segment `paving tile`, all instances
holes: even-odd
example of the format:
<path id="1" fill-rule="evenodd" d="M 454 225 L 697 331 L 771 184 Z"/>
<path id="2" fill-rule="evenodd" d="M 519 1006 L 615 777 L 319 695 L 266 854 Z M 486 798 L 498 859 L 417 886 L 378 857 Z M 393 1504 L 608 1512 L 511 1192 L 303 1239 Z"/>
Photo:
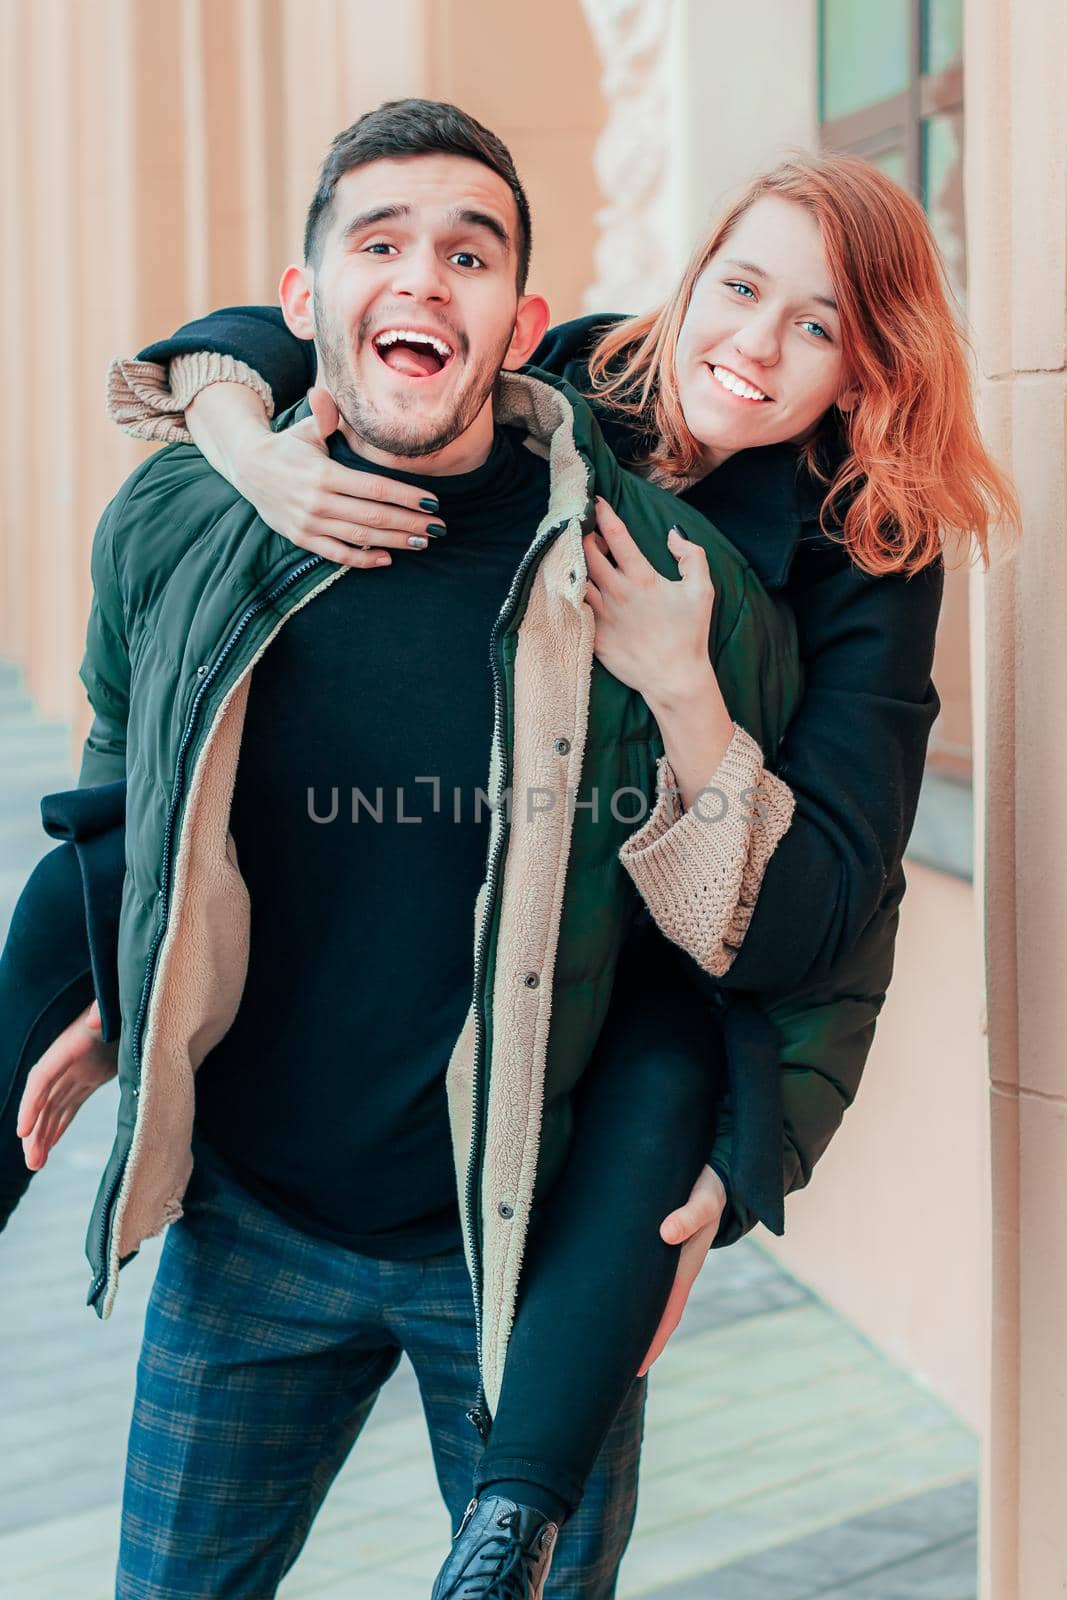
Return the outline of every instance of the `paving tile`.
<path id="1" fill-rule="evenodd" d="M 912 1496 L 875 1512 L 843 1522 L 807 1538 L 786 1543 L 702 1577 L 699 1590 L 687 1582 L 651 1591 L 661 1600 L 682 1600 L 699 1593 L 707 1600 L 740 1600 L 750 1593 L 774 1594 L 775 1600 L 824 1600 L 862 1594 L 866 1600 L 889 1600 L 890 1594 L 911 1599 L 925 1592 L 917 1586 L 935 1576 L 949 1578 L 953 1600 L 977 1600 L 977 1480 L 971 1479 L 950 1487 Z"/>
<path id="2" fill-rule="evenodd" d="M 820 1590 L 820 1600 L 977 1600 L 979 1586 L 977 1536 L 942 1545 L 939 1549 L 926 1551 L 892 1568 L 884 1568 L 856 1581 Z"/>
<path id="3" fill-rule="evenodd" d="M 863 1517 L 852 1519 L 807 1538 L 787 1543 L 696 1578 L 636 1589 L 623 1586 L 623 1596 L 646 1594 L 663 1600 L 755 1600 L 756 1596 L 774 1596 L 774 1600 L 922 1600 L 976 1600 L 978 1591 L 976 1522 L 978 1505 L 978 1482 L 972 1479 L 946 1489 L 913 1496 Z M 961 1518 L 967 1526 L 955 1530 Z"/>

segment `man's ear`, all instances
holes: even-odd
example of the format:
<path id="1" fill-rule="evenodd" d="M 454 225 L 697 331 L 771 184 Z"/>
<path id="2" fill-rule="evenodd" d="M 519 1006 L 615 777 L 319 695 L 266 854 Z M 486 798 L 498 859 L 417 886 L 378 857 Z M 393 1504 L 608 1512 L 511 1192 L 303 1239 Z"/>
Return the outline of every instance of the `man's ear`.
<path id="1" fill-rule="evenodd" d="M 518 302 L 513 336 L 502 364 L 505 370 L 515 370 L 525 364 L 540 343 L 550 322 L 550 311 L 547 301 L 539 295 L 523 295 Z"/>
<path id="2" fill-rule="evenodd" d="M 316 336 L 312 312 L 312 296 L 314 281 L 313 269 L 290 264 L 279 282 L 279 300 L 287 327 L 298 339 L 311 340 Z"/>

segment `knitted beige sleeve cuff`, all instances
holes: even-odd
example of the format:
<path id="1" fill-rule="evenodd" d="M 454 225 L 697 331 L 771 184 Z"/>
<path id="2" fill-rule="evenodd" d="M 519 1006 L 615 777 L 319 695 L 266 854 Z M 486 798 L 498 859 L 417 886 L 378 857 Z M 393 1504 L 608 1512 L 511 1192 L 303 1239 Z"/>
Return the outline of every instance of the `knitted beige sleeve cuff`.
<path id="1" fill-rule="evenodd" d="M 717 770 L 690 810 L 683 811 L 673 771 L 665 754 L 657 764 L 657 803 L 647 821 L 627 839 L 618 854 L 663 934 L 688 951 L 702 968 L 718 978 L 728 971 L 747 932 L 767 864 L 791 822 L 796 799 L 787 785 L 764 768 L 760 746 L 735 722 L 733 737 Z"/>
<path id="2" fill-rule="evenodd" d="M 219 382 L 239 382 L 253 389 L 265 405 L 268 418 L 274 414 L 272 391 L 259 374 L 242 361 L 225 354 L 203 351 L 175 357 L 168 366 L 134 359 L 115 358 L 108 368 L 106 392 L 106 413 L 129 435 L 159 443 L 191 443 L 184 413 L 187 405 L 206 387 Z"/>

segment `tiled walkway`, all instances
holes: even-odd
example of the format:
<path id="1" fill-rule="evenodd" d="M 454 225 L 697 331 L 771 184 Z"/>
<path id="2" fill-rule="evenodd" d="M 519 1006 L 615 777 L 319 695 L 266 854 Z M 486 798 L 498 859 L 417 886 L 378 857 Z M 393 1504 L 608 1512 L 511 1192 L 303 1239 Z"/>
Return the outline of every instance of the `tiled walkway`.
<path id="1" fill-rule="evenodd" d="M 623 1569 L 619 1600 L 655 1595 L 661 1600 L 976 1600 L 977 1441 L 950 1411 L 748 1240 L 710 1257 L 678 1332 L 652 1374 L 637 1526 Z M 0 1304 L 3 1308 L 4 1356 L 0 1371 L 0 1589 L 6 1600 L 108 1600 L 112 1590 L 123 1452 L 140 1324 L 160 1243 L 152 1240 L 125 1272 L 114 1316 L 103 1324 L 85 1306 L 84 1227 L 112 1136 L 115 1096 L 109 1088 L 85 1107 L 0 1241 Z M 451 1531 L 437 1494 L 413 1373 L 406 1361 L 385 1390 L 356 1450 L 340 1476 L 281 1595 L 289 1600 L 426 1600 Z M 2 925 L 40 843 L 34 821 L 39 794 L 69 782 L 65 730 L 41 728 L 11 676 L 0 676 L 0 921 Z"/>

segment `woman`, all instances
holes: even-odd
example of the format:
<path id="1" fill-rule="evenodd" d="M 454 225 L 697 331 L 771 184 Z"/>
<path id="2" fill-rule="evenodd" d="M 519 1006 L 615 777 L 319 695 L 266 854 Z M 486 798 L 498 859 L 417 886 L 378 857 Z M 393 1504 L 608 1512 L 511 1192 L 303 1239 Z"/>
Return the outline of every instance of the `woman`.
<path id="1" fill-rule="evenodd" d="M 990 521 L 1015 514 L 1010 490 L 981 446 L 971 406 L 964 356 L 921 209 L 874 168 L 848 158 L 792 162 L 755 181 L 697 250 L 675 294 L 658 311 L 630 320 L 583 319 L 548 336 L 536 360 L 590 392 L 615 453 L 715 520 L 796 612 L 808 690 L 776 763 L 796 798 L 796 814 L 739 921 L 722 980 L 736 990 L 783 992 L 832 975 L 886 906 L 914 814 L 927 736 L 938 705 L 929 677 L 946 541 L 972 537 L 986 561 Z M 285 336 L 268 313 L 248 311 L 194 326 L 145 357 L 176 357 L 169 394 L 140 363 L 119 368 L 112 390 L 115 413 L 150 438 L 185 437 L 173 421 L 204 379 L 251 381 L 252 388 L 208 388 L 196 401 L 188 425 L 205 452 L 276 529 L 331 559 L 366 567 L 428 535 L 434 516 L 417 510 L 421 491 L 402 492 L 387 518 L 369 480 L 330 461 L 306 425 L 269 435 L 252 366 L 271 381 L 282 405 L 307 389 L 306 346 L 286 347 L 278 375 L 269 354 Z M 559 1289 L 560 1256 L 548 1215 L 539 1219 L 494 1429 L 477 1483 L 560 1520 L 573 1512 L 589 1465 L 665 1302 L 676 1251 L 649 1273 L 643 1305 L 628 1279 L 633 1322 L 615 1341 L 624 1359 L 591 1402 L 587 1384 L 569 1392 L 544 1365 Z M 590 1094 L 627 1084 L 617 1126 L 635 1125 L 642 1094 L 655 1116 L 664 1077 L 641 1067 L 694 1027 L 703 1011 L 679 971 L 642 965 L 620 986 Z M 609 666 L 635 598 L 608 555 L 626 536 L 607 508 L 586 545 L 599 656 Z M 807 1180 L 844 1107 L 819 1105 L 816 1070 L 787 1074 L 786 1126 L 798 1155 L 791 1188 Z M 564 1179 L 572 1219 L 596 1170 L 597 1152 L 577 1148 Z M 683 1158 L 666 1131 L 673 1117 L 696 1129 L 690 1171 L 709 1131 L 681 1100 L 657 1125 L 675 1167 Z M 720 1117 L 711 1162 L 729 1184 L 731 1152 L 729 1117 Z M 714 1242 L 729 1243 L 752 1223 L 744 1214 L 729 1216 Z M 575 1261 L 596 1241 L 592 1223 L 570 1236 Z M 635 1042 L 633 1023 L 655 1013 L 657 1029 Z M 580 1376 L 583 1339 L 576 1337 L 568 1370 Z M 669 1328 L 669 1313 L 641 1369 L 653 1360 Z M 684 1237 L 669 1216 L 661 1231 L 665 1243 Z M 703 1228 L 689 1241 L 699 1255 L 710 1241 Z M 218 351 L 244 360 L 243 370 L 216 359 Z M 529 1479 L 514 1467 L 517 1459 L 537 1464 Z M 595 1214 L 601 1189 L 586 1198 L 586 1215 Z"/>

